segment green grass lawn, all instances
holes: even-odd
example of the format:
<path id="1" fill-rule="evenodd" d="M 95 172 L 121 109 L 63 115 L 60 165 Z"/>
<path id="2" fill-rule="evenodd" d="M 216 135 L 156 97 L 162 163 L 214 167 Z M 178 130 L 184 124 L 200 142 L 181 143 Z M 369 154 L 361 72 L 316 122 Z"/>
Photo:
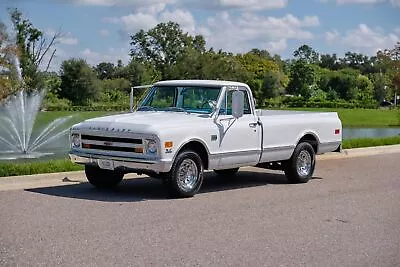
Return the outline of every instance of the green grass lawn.
<path id="1" fill-rule="evenodd" d="M 84 120 L 109 114 L 113 114 L 111 112 L 97 111 L 86 111 L 82 112 L 72 111 L 48 111 L 44 112 L 40 112 L 37 117 L 35 123 L 35 128 L 41 128 L 45 126 L 49 123 L 58 118 L 64 117 L 72 115 L 73 116 L 67 123 L 66 121 L 66 126 L 70 126 L 76 123 L 78 123 Z"/>
<path id="2" fill-rule="evenodd" d="M 344 127 L 400 127 L 400 110 L 372 109 L 346 109 L 312 108 L 297 108 L 289 110 L 296 110 L 319 111 L 331 111 L 338 112 L 340 118 Z"/>

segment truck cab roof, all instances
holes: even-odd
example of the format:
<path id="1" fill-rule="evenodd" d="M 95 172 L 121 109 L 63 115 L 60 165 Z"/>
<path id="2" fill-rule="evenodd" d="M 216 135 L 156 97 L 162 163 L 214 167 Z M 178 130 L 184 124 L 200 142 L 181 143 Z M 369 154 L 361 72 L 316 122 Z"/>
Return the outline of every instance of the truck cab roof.
<path id="1" fill-rule="evenodd" d="M 169 80 L 165 81 L 156 82 L 153 86 L 214 86 L 218 87 L 227 86 L 238 86 L 249 87 L 244 83 L 232 81 L 214 80 Z"/>

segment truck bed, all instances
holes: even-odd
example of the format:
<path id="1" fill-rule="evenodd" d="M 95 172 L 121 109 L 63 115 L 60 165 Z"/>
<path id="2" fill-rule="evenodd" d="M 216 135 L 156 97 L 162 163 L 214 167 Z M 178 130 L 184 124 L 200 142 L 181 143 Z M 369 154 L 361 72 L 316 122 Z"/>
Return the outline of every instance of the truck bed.
<path id="1" fill-rule="evenodd" d="M 279 159 L 284 160 L 289 158 L 293 152 L 296 145 L 303 136 L 309 135 L 315 137 L 315 141 L 318 146 L 317 154 L 333 151 L 340 145 L 341 139 L 341 124 L 337 112 L 322 112 L 302 111 L 280 110 L 255 110 L 263 125 L 262 152 L 261 162 L 267 162 Z"/>

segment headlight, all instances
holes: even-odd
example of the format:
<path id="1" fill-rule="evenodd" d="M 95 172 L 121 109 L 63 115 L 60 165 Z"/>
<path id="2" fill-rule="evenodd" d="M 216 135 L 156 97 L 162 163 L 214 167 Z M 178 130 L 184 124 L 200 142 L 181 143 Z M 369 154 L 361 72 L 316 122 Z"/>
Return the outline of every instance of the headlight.
<path id="1" fill-rule="evenodd" d="M 155 140 L 147 140 L 146 145 L 146 152 L 147 152 L 151 154 L 153 154 L 157 153 L 157 144 Z"/>
<path id="2" fill-rule="evenodd" d="M 79 134 L 72 134 L 71 143 L 72 148 L 80 148 L 81 144 L 81 139 Z"/>

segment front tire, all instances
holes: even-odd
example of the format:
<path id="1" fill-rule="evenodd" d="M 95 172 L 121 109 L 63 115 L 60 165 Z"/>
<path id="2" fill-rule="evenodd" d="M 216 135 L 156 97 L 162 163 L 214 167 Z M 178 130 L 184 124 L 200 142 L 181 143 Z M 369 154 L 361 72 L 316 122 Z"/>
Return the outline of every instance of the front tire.
<path id="1" fill-rule="evenodd" d="M 307 142 L 302 142 L 297 145 L 294 151 L 292 157 L 288 161 L 284 163 L 284 171 L 287 178 L 289 182 L 294 183 L 307 183 L 312 177 L 313 173 L 315 169 L 315 152 L 312 146 Z"/>
<path id="2" fill-rule="evenodd" d="M 174 162 L 169 175 L 166 180 L 166 184 L 169 188 L 171 194 L 176 197 L 191 197 L 195 195 L 199 190 L 202 184 L 203 180 L 203 174 L 204 170 L 203 163 L 200 157 L 196 152 L 190 150 L 186 150 L 179 153 Z"/>
<path id="3" fill-rule="evenodd" d="M 116 186 L 120 183 L 123 178 L 124 174 L 120 172 L 117 171 L 107 170 L 102 169 L 96 166 L 89 165 L 85 165 L 85 173 L 88 180 L 90 184 L 91 184 L 97 188 L 112 188 Z"/>

